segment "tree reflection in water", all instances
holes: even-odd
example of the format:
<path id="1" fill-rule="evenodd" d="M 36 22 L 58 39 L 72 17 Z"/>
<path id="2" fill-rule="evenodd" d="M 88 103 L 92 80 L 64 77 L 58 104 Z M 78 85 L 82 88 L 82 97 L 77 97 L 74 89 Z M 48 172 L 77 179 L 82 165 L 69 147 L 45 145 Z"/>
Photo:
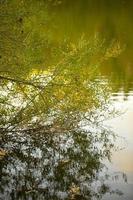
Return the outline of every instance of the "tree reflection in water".
<path id="1" fill-rule="evenodd" d="M 88 94 L 84 94 L 89 98 L 86 98 L 84 104 L 78 107 L 77 99 L 71 99 L 73 95 L 73 90 L 67 94 L 66 100 L 63 95 L 64 102 L 59 98 L 61 98 L 58 94 L 58 101 L 56 101 L 56 105 L 50 102 L 49 106 L 47 107 L 42 93 L 42 89 L 34 87 L 35 82 L 30 81 L 31 85 L 27 84 L 28 82 L 18 83 L 17 81 L 5 80 L 4 84 L 1 87 L 1 111 L 3 111 L 1 127 L 1 148 L 6 152 L 1 161 L 1 173 L 0 184 L 1 198 L 5 199 L 84 199 L 101 198 L 104 193 L 109 192 L 109 188 L 102 181 L 100 182 L 98 174 L 102 170 L 103 166 L 102 161 L 106 158 L 110 159 L 111 150 L 114 146 L 113 141 L 114 134 L 109 130 L 102 126 L 101 120 L 102 121 L 113 114 L 111 110 L 109 110 L 109 101 L 108 99 L 109 91 L 106 85 L 101 85 L 96 81 L 89 81 Z M 55 86 L 52 87 L 52 94 L 59 92 L 61 87 Z M 68 110 L 66 112 L 66 103 L 70 101 L 72 103 L 67 105 Z M 49 94 L 45 97 L 52 99 L 53 98 Z M 86 102 L 88 106 L 88 110 L 85 111 L 86 106 Z M 41 80 L 42 75 L 38 76 L 39 80 Z M 6 87 L 5 94 L 2 89 Z M 79 99 L 83 100 L 83 94 Z M 4 102 L 2 105 L 2 97 Z M 97 186 L 93 186 L 94 182 Z M 91 96 L 88 95 L 90 91 Z M 93 102 L 90 104 L 87 102 Z"/>
<path id="2" fill-rule="evenodd" d="M 0 169 L 0 197 L 2 200 L 45 199 L 53 200 L 60 199 L 86 199 L 101 198 L 103 194 L 110 191 L 108 187 L 103 182 L 99 180 L 99 173 L 103 167 L 102 161 L 107 158 L 110 159 L 111 151 L 114 147 L 113 140 L 114 134 L 101 124 L 103 120 L 113 115 L 114 111 L 111 107 L 109 99 L 110 91 L 106 83 L 100 84 L 96 79 L 98 66 L 110 57 L 114 57 L 120 54 L 121 50 L 119 44 L 114 42 L 108 48 L 104 42 L 95 37 L 92 41 L 87 41 L 82 37 L 75 44 L 67 41 L 58 44 L 53 41 L 49 23 L 51 24 L 47 11 L 47 7 L 44 0 L 39 2 L 24 1 L 1 1 L 2 20 L 0 41 L 2 41 L 0 68 L 0 138 L 1 145 L 0 154 L 0 160 L 1 164 Z M 5 32 L 9 34 L 5 38 Z"/>

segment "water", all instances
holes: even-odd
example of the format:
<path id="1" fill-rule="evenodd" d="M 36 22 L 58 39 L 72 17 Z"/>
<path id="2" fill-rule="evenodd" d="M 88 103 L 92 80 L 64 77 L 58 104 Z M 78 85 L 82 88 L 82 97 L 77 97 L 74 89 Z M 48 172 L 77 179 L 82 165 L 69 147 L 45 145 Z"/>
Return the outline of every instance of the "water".
<path id="1" fill-rule="evenodd" d="M 133 129 L 132 123 L 133 115 L 133 98 L 131 90 L 129 93 L 125 94 L 123 90 L 121 90 L 121 92 L 113 94 L 112 93 L 112 98 L 114 101 L 115 107 L 123 111 L 123 114 L 117 118 L 107 122 L 109 126 L 110 125 L 111 125 L 115 131 L 120 137 L 124 138 L 125 142 L 123 144 L 121 139 L 119 142 L 120 145 L 124 147 L 120 151 L 113 153 L 112 159 L 112 163 L 110 167 L 113 171 L 122 171 L 126 173 L 127 177 L 127 183 L 125 184 L 121 181 L 116 181 L 116 183 L 111 183 L 113 186 L 119 188 L 124 191 L 124 196 L 119 198 L 115 196 L 113 197 L 109 197 L 105 196 L 105 199 L 132 199 L 133 178 L 133 161 L 132 157 L 133 149 L 133 137 L 132 133 Z"/>
<path id="2" fill-rule="evenodd" d="M 27 199 L 72 199 L 133 200 L 133 161 L 132 157 L 133 153 L 133 127 L 132 123 L 133 115 L 133 60 L 132 56 L 133 46 L 133 36 L 132 13 L 133 1 L 126 1 L 122 0 L 114 1 L 97 0 L 57 1 L 47 1 L 31 2 L 21 1 L 19 2 L 15 1 L 0 1 L 0 41 L 2 45 L 0 45 L 0 121 L 0 171 L 1 175 L 0 180 L 0 200 Z"/>

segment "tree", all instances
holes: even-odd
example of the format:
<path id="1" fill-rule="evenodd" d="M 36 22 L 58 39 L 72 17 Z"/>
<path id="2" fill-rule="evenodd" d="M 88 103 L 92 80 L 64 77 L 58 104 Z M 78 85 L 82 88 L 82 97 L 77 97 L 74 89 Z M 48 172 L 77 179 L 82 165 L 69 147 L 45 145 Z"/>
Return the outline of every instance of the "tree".
<path id="1" fill-rule="evenodd" d="M 111 150 L 114 146 L 112 142 L 113 134 L 101 125 L 101 121 L 108 117 L 112 116 L 114 110 L 109 110 L 110 100 L 109 102 L 110 89 L 107 84 L 100 84 L 97 79 L 99 65 L 110 57 L 118 55 L 120 51 L 113 51 L 117 48 L 114 43 L 108 48 L 104 42 L 95 37 L 90 41 L 86 41 L 83 36 L 77 43 L 73 43 L 67 40 L 61 43 L 56 44 L 48 34 L 52 34 L 53 26 L 49 27 L 50 19 L 48 12 L 48 5 L 47 1 L 22 1 L 18 2 L 13 0 L 1 2 L 1 15 L 2 23 L 0 26 L 0 39 L 2 46 L 0 46 L 1 57 L 0 60 L 0 94 L 0 135 L 1 147 L 5 154 L 1 160 L 1 185 L 0 187 L 3 199 L 17 199 L 21 197 L 24 199 L 29 196 L 34 199 L 40 198 L 61 199 L 61 193 L 64 193 L 66 199 L 80 198 L 88 199 L 95 195 L 100 195 L 100 191 L 96 194 L 90 187 L 92 182 L 97 179 L 97 174 L 101 169 L 102 158 L 110 158 Z M 96 147 L 98 142 L 101 148 Z M 91 127 L 95 131 L 90 131 Z M 87 186 L 84 185 L 87 180 Z"/>

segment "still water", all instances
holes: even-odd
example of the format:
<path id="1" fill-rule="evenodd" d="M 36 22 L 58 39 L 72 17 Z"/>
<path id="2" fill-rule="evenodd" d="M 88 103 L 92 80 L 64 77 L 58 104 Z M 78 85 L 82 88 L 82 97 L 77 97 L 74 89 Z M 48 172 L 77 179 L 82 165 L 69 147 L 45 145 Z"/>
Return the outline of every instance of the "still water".
<path id="1" fill-rule="evenodd" d="M 124 93 L 124 89 L 120 87 L 120 91 L 116 93 L 117 92 L 112 93 L 112 98 L 114 102 L 115 108 L 120 110 L 124 113 L 122 115 L 116 118 L 109 120 L 105 122 L 107 125 L 112 127 L 115 132 L 116 133 L 120 136 L 119 141 L 117 141 L 122 148 L 122 149 L 117 151 L 113 153 L 112 157 L 112 161 L 109 165 L 109 169 L 113 172 L 118 171 L 122 171 L 126 173 L 127 177 L 127 181 L 125 184 L 122 180 L 118 180 L 114 182 L 113 181 L 108 184 L 111 184 L 113 188 L 118 188 L 124 191 L 124 195 L 119 197 L 115 195 L 110 197 L 107 195 L 102 199 L 132 199 L 133 193 L 132 194 L 133 182 L 133 161 L 132 157 L 133 151 L 133 134 L 132 136 L 133 128 L 132 122 L 133 116 L 133 101 L 132 90 L 129 91 L 131 92 Z"/>
<path id="2" fill-rule="evenodd" d="M 115 1 L 81 0 L 74 1 L 66 0 L 59 1 L 54 0 L 48 1 L 5 1 L 0 2 L 0 86 L 0 191 L 0 200 L 28 200 L 35 199 L 40 200 L 44 199 L 55 200 L 67 199 L 76 200 L 80 199 L 87 200 L 95 199 L 110 200 L 133 200 L 133 124 L 133 59 L 132 55 L 133 49 L 133 27 L 132 23 L 133 15 L 132 11 L 133 7 L 133 1 L 119 0 Z"/>

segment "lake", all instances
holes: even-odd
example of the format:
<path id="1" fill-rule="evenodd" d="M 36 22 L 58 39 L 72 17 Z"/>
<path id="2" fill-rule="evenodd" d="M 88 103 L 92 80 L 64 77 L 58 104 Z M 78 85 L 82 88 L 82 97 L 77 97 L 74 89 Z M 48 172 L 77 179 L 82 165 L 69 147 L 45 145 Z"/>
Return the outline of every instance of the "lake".
<path id="1" fill-rule="evenodd" d="M 97 199 L 106 200 L 133 200 L 133 127 L 132 123 L 133 119 L 133 59 L 132 55 L 133 49 L 133 27 L 132 23 L 133 15 L 133 1 L 119 0 L 115 1 L 107 0 L 52 0 L 28 1 L 4 0 L 0 2 L 0 175 L 0 199 L 3 200 L 22 200 L 41 199 L 58 200 L 67 199 L 76 200 L 80 199 L 87 200 L 93 200 Z"/>

